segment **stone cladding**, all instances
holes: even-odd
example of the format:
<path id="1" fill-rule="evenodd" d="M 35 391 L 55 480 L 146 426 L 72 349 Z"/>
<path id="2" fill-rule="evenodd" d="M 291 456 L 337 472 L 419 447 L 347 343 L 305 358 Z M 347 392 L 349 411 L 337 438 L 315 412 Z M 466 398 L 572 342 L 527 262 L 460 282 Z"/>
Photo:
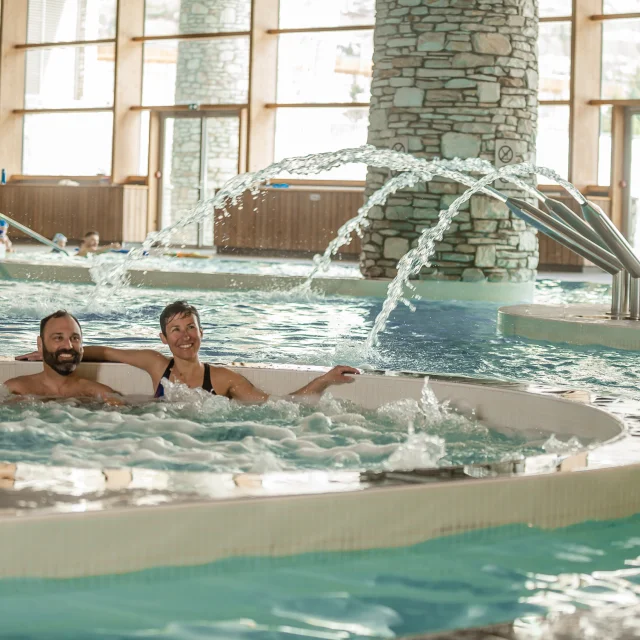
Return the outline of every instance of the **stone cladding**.
<path id="1" fill-rule="evenodd" d="M 429 158 L 483 158 L 495 164 L 534 161 L 537 117 L 538 68 L 537 64 L 538 0 L 377 0 L 372 90 L 368 143 L 380 148 L 404 149 L 415 156 Z M 484 196 L 474 196 L 458 215 L 437 248 L 432 268 L 424 268 L 419 278 L 474 281 L 528 281 L 534 279 L 538 262 L 537 235 L 498 201 Z M 401 192 L 390 198 L 385 206 L 371 210 L 372 223 L 364 237 L 360 268 L 366 277 L 394 277 L 399 258 L 416 243 L 420 232 L 436 223 L 440 209 L 446 209 L 465 188 L 441 178 Z M 388 179 L 390 173 L 370 167 L 367 178 L 366 195 L 370 195 Z M 505 194 L 525 195 L 511 185 L 497 185 Z"/>

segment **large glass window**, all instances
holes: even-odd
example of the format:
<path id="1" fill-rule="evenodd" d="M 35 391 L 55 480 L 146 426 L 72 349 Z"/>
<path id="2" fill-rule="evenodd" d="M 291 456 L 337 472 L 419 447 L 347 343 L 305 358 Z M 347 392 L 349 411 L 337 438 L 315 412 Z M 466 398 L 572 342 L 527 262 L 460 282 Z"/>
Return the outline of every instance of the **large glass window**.
<path id="1" fill-rule="evenodd" d="M 251 0 L 145 0 L 145 17 L 144 30 L 146 36 L 226 32 L 235 32 L 250 31 Z"/>
<path id="2" fill-rule="evenodd" d="M 144 46 L 143 91 L 143 104 L 147 106 L 159 105 L 188 104 L 246 104 L 248 99 L 249 55 L 249 39 L 245 37 L 233 37 L 208 40 L 192 40 L 147 42 Z"/>
<path id="3" fill-rule="evenodd" d="M 310 33 L 281 35 L 279 39 L 277 98 L 280 103 L 303 102 L 368 102 L 370 98 L 373 48 L 373 34 L 370 30 L 332 33 Z"/>
<path id="4" fill-rule="evenodd" d="M 31 49 L 26 52 L 25 85 L 25 107 L 29 109 L 46 108 L 107 107 L 113 106 L 114 84 L 115 46 L 110 44 L 86 46 Z"/>
<path id="5" fill-rule="evenodd" d="M 540 77 L 539 94 L 540 100 L 568 100 L 570 96 L 571 54 L 571 22 L 541 22 L 539 28 L 539 36 L 538 40 Z"/>
<path id="6" fill-rule="evenodd" d="M 559 17 L 572 15 L 572 0 L 539 0 L 539 17 Z"/>
<path id="7" fill-rule="evenodd" d="M 563 178 L 568 179 L 569 161 L 569 129 L 570 107 L 563 105 L 556 105 L 548 106 L 539 106 L 538 119 L 538 129 L 536 149 L 536 164 L 554 170 Z M 540 181 L 544 183 L 549 181 L 541 176 Z"/>
<path id="8" fill-rule="evenodd" d="M 29 0 L 28 13 L 27 42 L 31 43 L 80 41 L 115 38 L 116 26 L 116 0 L 44 0 Z"/>
<path id="9" fill-rule="evenodd" d="M 375 0 L 280 0 L 280 13 L 279 20 L 280 28 L 305 28 L 359 25 L 373 25 L 375 21 Z"/>
<path id="10" fill-rule="evenodd" d="M 603 6 L 604 13 L 640 13 L 640 0 L 604 0 L 604 8 Z"/>
<path id="11" fill-rule="evenodd" d="M 640 98 L 640 20 L 611 20 L 603 23 L 602 93 L 602 99 L 631 99 Z"/>
<path id="12" fill-rule="evenodd" d="M 360 146 L 366 143 L 368 124 L 368 108 L 327 108 L 278 108 L 276 119 L 275 160 L 277 161 L 287 157 L 304 155 Z M 366 167 L 359 164 L 352 164 L 343 166 L 322 174 L 309 175 L 310 179 L 364 180 L 366 176 Z"/>
<path id="13" fill-rule="evenodd" d="M 112 134 L 113 113 L 60 113 L 24 115 L 23 173 L 29 175 L 111 175 Z"/>

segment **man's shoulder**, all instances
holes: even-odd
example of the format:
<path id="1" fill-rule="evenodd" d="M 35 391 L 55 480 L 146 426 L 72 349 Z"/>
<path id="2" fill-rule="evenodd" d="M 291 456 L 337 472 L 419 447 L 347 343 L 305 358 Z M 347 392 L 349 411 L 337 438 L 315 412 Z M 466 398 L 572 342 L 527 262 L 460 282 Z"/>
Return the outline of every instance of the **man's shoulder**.
<path id="1" fill-rule="evenodd" d="M 3 384 L 13 393 L 24 393 L 32 391 L 35 386 L 37 385 L 40 374 L 30 374 L 16 377 L 8 380 Z"/>

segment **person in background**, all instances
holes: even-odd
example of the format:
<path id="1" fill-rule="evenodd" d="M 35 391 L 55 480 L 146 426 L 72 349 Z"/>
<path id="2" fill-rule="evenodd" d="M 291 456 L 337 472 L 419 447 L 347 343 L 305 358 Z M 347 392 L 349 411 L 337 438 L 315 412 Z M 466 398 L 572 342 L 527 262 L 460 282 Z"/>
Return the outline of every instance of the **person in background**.
<path id="1" fill-rule="evenodd" d="M 4 220 L 0 220 L 0 243 L 4 248 L 3 252 L 9 252 L 13 251 L 12 243 L 8 236 L 9 224 Z"/>
<path id="2" fill-rule="evenodd" d="M 82 243 L 76 255 L 80 257 L 85 257 L 90 254 L 100 254 L 114 249 L 117 250 L 121 248 L 120 243 L 111 243 L 104 247 L 100 247 L 100 237 L 98 231 L 88 231 L 85 235 Z"/>
<path id="3" fill-rule="evenodd" d="M 64 234 L 60 233 L 56 233 L 53 238 L 52 241 L 54 244 L 61 248 L 65 248 L 67 244 L 67 238 Z M 52 252 L 56 252 L 56 250 L 52 248 Z"/>

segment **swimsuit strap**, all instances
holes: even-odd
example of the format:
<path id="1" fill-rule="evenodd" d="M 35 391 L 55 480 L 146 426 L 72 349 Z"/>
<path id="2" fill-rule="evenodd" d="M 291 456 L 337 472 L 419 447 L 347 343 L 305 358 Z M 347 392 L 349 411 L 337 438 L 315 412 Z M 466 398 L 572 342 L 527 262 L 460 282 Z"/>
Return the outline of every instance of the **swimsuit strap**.
<path id="1" fill-rule="evenodd" d="M 203 382 L 202 386 L 203 390 L 212 394 L 217 395 L 215 391 L 212 386 L 211 377 L 211 369 L 209 364 L 205 362 L 204 367 L 205 369 Z"/>
<path id="2" fill-rule="evenodd" d="M 159 398 L 164 396 L 164 389 L 162 383 L 162 379 L 166 379 L 169 380 L 174 364 L 174 359 L 172 358 L 166 368 L 162 376 L 155 393 L 155 398 Z"/>

